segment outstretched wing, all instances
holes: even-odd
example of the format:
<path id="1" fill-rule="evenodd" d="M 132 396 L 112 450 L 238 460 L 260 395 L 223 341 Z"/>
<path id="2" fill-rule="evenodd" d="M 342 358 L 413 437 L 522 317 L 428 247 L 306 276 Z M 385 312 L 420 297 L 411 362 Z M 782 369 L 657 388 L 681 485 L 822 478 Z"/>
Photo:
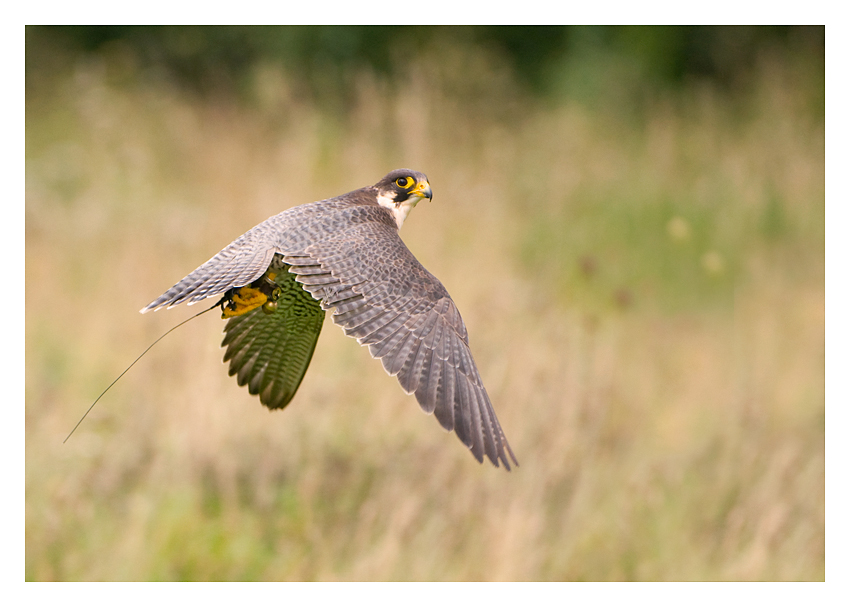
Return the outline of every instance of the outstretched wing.
<path id="1" fill-rule="evenodd" d="M 295 394 L 309 366 L 323 323 L 325 312 L 319 303 L 295 281 L 295 276 L 287 271 L 288 267 L 282 263 L 282 255 L 275 255 L 270 269 L 277 270 L 274 280 L 281 289 L 281 293 L 272 312 L 260 307 L 243 315 L 231 318 L 225 326 L 222 347 L 226 347 L 224 362 L 230 361 L 229 375 L 236 375 L 239 386 L 247 385 L 250 393 L 259 396 L 262 403 L 270 409 L 283 408 L 289 403 Z"/>
<path id="2" fill-rule="evenodd" d="M 480 463 L 485 455 L 495 466 L 518 464 L 499 424 L 471 354 L 466 329 L 457 308 L 443 285 L 416 260 L 399 237 L 392 217 L 378 218 L 375 213 L 387 213 L 382 207 L 357 206 L 343 222 L 334 220 L 334 214 L 348 212 L 333 199 L 290 209 L 248 231 L 147 306 L 141 312 L 173 306 L 185 301 L 192 303 L 250 283 L 262 276 L 279 253 L 304 288 L 288 285 L 284 291 L 298 302 L 294 307 L 283 301 L 272 315 L 259 308 L 229 321 L 225 329 L 225 360 L 231 360 L 230 373 L 270 408 L 285 406 L 293 396 L 310 361 L 321 326 L 320 313 L 334 306 L 333 320 L 369 349 L 408 394 L 414 394 L 423 410 L 434 414 L 445 429 L 454 431 Z M 288 279 L 288 272 L 281 272 L 276 280 Z M 321 302 L 319 309 L 308 293 Z M 298 364 L 290 363 L 292 352 Z"/>
<path id="3" fill-rule="evenodd" d="M 188 300 L 190 305 L 209 297 L 222 294 L 231 288 L 249 284 L 262 275 L 268 268 L 276 252 L 275 246 L 270 240 L 269 230 L 265 229 L 266 221 L 241 236 L 141 310 L 142 313 L 166 307 L 170 308 Z"/>
<path id="4" fill-rule="evenodd" d="M 518 464 L 500 426 L 469 349 L 467 332 L 457 308 L 443 285 L 420 264 L 400 239 L 394 227 L 383 223 L 370 222 L 356 224 L 321 242 L 306 247 L 301 254 L 283 256 L 300 283 L 317 298 L 325 309 L 336 307 L 332 319 L 363 345 L 368 345 L 372 356 L 380 359 L 387 373 L 396 376 L 404 391 L 415 394 L 422 409 L 435 415 L 445 429 L 453 431 L 481 463 L 485 454 L 495 466 L 502 464 L 510 470 L 509 458 Z"/>

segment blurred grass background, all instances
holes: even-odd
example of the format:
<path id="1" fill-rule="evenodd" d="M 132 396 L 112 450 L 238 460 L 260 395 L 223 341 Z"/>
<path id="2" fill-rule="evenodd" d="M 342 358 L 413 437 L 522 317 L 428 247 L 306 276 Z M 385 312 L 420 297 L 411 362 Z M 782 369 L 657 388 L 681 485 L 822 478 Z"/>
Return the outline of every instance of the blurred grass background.
<path id="1" fill-rule="evenodd" d="M 30 580 L 823 580 L 824 572 L 824 28 L 29 28 L 26 45 L 26 577 Z M 443 433 L 355 342 L 328 325 L 299 394 L 285 411 L 270 413 L 226 374 L 219 347 L 222 321 L 211 312 L 165 338 L 110 391 L 66 445 L 61 442 L 94 398 L 154 339 L 198 308 L 139 315 L 138 310 L 241 233 L 280 210 L 373 183 L 391 169 L 407 166 L 429 174 L 435 201 L 418 207 L 401 232 L 412 252 L 448 287 L 466 320 L 476 361 L 521 467 L 509 474 L 475 462 L 454 436 Z"/>

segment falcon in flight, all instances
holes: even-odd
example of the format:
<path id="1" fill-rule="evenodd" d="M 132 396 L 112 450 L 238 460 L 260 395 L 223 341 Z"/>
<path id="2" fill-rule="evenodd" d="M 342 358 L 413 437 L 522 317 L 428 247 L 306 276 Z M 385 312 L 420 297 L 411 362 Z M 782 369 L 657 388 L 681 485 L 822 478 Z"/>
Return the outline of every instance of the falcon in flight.
<path id="1" fill-rule="evenodd" d="M 391 172 L 375 184 L 332 198 L 291 208 L 252 228 L 142 309 L 141 313 L 218 296 L 226 324 L 222 344 L 231 374 L 269 409 L 283 408 L 292 400 L 310 363 L 327 309 L 334 308 L 332 319 L 381 361 L 388 375 L 396 376 L 405 393 L 414 394 L 423 411 L 433 413 L 444 429 L 455 432 L 480 463 L 485 455 L 496 466 L 519 465 L 501 428 L 470 352 L 466 327 L 446 288 L 416 260 L 397 233 L 411 209 L 422 199 L 433 197 L 426 175 L 405 168 Z"/>

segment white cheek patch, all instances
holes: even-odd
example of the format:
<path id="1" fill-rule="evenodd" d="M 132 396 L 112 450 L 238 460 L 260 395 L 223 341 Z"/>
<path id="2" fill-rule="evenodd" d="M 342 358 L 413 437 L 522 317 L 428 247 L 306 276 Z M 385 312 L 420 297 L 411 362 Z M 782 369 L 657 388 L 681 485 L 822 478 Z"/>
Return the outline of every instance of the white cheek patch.
<path id="1" fill-rule="evenodd" d="M 382 206 L 389 209 L 392 213 L 398 228 L 401 228 L 411 209 L 413 209 L 422 198 L 421 196 L 415 195 L 410 196 L 407 200 L 398 205 L 390 198 L 387 196 L 378 195 L 377 199 L 378 203 Z"/>
<path id="2" fill-rule="evenodd" d="M 382 206 L 391 210 L 395 209 L 396 205 L 392 198 L 388 196 L 384 195 L 377 195 L 377 202 Z"/>

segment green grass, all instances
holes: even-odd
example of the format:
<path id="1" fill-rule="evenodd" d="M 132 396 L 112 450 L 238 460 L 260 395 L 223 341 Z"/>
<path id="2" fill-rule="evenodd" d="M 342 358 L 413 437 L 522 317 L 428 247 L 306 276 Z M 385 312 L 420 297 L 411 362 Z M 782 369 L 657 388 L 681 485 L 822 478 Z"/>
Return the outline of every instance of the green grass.
<path id="1" fill-rule="evenodd" d="M 564 102 L 542 104 L 522 97 L 488 56 L 468 48 L 423 57 L 408 81 L 389 84 L 365 76 L 347 115 L 328 115 L 299 98 L 273 68 L 258 69 L 254 101 L 192 98 L 143 73 L 128 78 L 112 60 L 70 64 L 27 84 L 26 242 L 26 578 L 32 580 L 823 580 L 824 576 L 824 125 L 802 69 L 765 61 L 747 91 L 732 99 L 698 86 L 651 102 L 637 115 Z M 287 410 L 270 413 L 226 374 L 219 349 L 221 321 L 210 313 L 165 338 L 108 393 L 66 445 L 61 442 L 98 393 L 155 338 L 198 308 L 139 315 L 138 310 L 245 230 L 282 209 L 366 185 L 401 165 L 428 173 L 435 201 L 418 207 L 401 232 L 410 249 L 451 291 L 469 328 L 472 350 L 521 467 L 509 474 L 475 462 L 453 435 L 444 434 L 353 340 L 327 325 L 301 390 Z"/>

